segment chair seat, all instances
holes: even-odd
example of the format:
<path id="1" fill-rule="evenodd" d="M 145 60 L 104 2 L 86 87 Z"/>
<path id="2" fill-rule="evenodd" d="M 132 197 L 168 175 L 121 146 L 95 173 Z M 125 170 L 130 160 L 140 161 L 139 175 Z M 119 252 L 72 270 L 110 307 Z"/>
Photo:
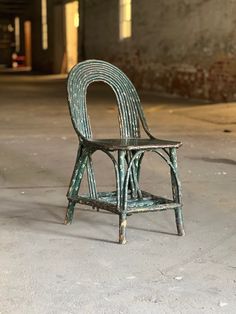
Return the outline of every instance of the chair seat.
<path id="1" fill-rule="evenodd" d="M 112 151 L 113 150 L 128 150 L 147 149 L 170 148 L 177 148 L 181 146 L 183 144 L 180 142 L 166 140 L 156 139 L 131 138 L 128 139 L 94 139 L 86 140 L 86 145 L 87 145 L 98 148 L 99 149 L 104 149 Z"/>

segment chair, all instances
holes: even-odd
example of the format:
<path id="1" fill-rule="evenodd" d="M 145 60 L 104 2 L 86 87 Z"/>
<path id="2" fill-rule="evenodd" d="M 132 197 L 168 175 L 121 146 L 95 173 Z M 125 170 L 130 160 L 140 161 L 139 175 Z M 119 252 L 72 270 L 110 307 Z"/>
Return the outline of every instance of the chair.
<path id="1" fill-rule="evenodd" d="M 168 209 L 174 209 L 178 235 L 183 236 L 184 232 L 182 212 L 181 193 L 181 188 L 177 170 L 177 164 L 176 149 L 182 146 L 180 142 L 157 139 L 151 134 L 146 122 L 139 98 L 134 86 L 125 74 L 119 69 L 110 63 L 98 60 L 88 60 L 75 65 L 69 73 L 67 88 L 70 113 L 74 128 L 79 138 L 79 146 L 73 173 L 67 195 L 68 201 L 68 206 L 65 219 L 65 225 L 72 222 L 74 210 L 76 203 L 89 205 L 94 208 L 106 210 L 115 214 L 119 215 L 119 243 L 126 244 L 126 232 L 127 218 L 130 214 L 157 211 L 162 211 Z M 120 139 L 96 139 L 93 137 L 86 106 L 86 93 L 88 87 L 91 83 L 101 81 L 109 85 L 113 90 L 116 96 L 118 106 L 120 130 Z M 152 152 L 158 155 L 166 162 L 170 169 L 170 176 L 172 188 L 173 199 L 167 199 L 141 190 L 139 186 L 140 171 L 143 156 L 147 152 Z M 93 169 L 92 158 L 93 153 L 99 150 L 103 152 L 112 160 L 116 177 L 116 191 L 110 192 L 97 192 L 96 183 Z M 80 185 L 86 169 L 89 189 L 87 194 L 83 195 L 79 194 Z M 140 129 L 141 125 L 149 139 L 141 138 Z"/>

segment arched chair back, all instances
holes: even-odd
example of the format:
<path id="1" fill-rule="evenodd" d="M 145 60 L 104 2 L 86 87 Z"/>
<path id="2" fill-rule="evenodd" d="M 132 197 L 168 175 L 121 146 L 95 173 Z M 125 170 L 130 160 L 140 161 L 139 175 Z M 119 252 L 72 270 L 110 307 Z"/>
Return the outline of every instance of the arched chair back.
<path id="1" fill-rule="evenodd" d="M 89 60 L 80 63 L 73 67 L 69 74 L 67 87 L 68 91 L 68 98 L 71 115 L 74 127 L 79 136 L 86 139 L 90 139 L 93 137 L 87 109 L 86 100 L 87 89 L 90 84 L 94 82 L 103 82 L 109 85 L 113 90 L 116 96 L 118 107 L 119 116 L 120 134 L 121 138 L 140 138 L 140 121 L 147 133 L 149 133 L 148 130 L 141 106 L 139 97 L 134 86 L 126 75 L 119 69 L 115 66 L 107 62 L 98 60 Z"/>

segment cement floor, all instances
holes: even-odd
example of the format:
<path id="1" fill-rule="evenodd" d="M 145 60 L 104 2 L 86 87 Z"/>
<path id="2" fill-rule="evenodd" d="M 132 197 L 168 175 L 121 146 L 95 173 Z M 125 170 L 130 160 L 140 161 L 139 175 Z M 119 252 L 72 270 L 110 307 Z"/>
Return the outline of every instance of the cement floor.
<path id="1" fill-rule="evenodd" d="M 77 145 L 77 139 L 71 124 L 66 101 L 65 80 L 59 77 L 44 77 L 21 75 L 0 75 L 0 239 L 0 313 L 28 314 L 121 313 L 236 313 L 236 254 L 235 250 L 236 166 L 236 104 L 212 104 L 161 97 L 149 94 L 141 94 L 146 116 L 153 133 L 160 138 L 181 139 L 184 145 L 179 151 L 179 163 L 183 189 L 186 237 L 177 237 L 173 211 L 131 216 L 128 221 L 128 243 L 124 246 L 118 245 L 118 217 L 104 212 L 98 213 L 86 207 L 77 208 L 73 224 L 69 226 L 62 225 L 67 202 L 65 197 L 73 166 Z M 92 123 L 98 137 L 117 135 L 115 113 L 115 99 L 108 89 L 102 86 L 90 87 L 88 100 Z M 156 157 L 149 155 L 145 158 L 142 183 L 144 188 L 169 194 L 167 181 L 168 171 Z M 109 161 L 98 153 L 95 160 L 97 180 L 101 190 L 112 188 L 114 182 Z"/>

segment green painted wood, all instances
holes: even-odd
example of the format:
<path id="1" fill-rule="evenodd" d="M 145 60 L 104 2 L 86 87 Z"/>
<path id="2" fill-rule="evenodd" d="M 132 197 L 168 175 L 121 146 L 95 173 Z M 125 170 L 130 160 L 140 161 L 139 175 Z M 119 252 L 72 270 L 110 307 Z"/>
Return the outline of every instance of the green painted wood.
<path id="1" fill-rule="evenodd" d="M 180 207 L 182 203 L 175 203 L 171 200 L 163 197 L 153 195 L 147 192 L 143 191 L 142 192 L 144 196 L 141 200 L 137 198 L 133 199 L 131 191 L 127 200 L 127 213 L 133 213 L 137 211 L 145 211 L 145 209 L 149 209 L 149 211 L 156 211 L 170 209 L 174 209 Z M 96 199 L 90 197 L 90 194 L 86 194 L 75 197 L 69 197 L 69 200 L 79 203 L 87 205 L 94 205 L 109 211 L 109 205 L 113 212 L 121 213 L 120 212 L 117 207 L 117 197 L 116 193 L 112 192 L 98 192 Z"/>
<path id="2" fill-rule="evenodd" d="M 184 235 L 181 193 L 181 187 L 178 173 L 176 151 L 182 144 L 181 142 L 159 139 L 155 138 L 151 133 L 147 125 L 138 95 L 133 85 L 126 75 L 118 68 L 106 62 L 99 60 L 87 60 L 76 65 L 69 74 L 67 87 L 69 107 L 73 125 L 79 139 L 79 148 L 67 195 L 68 201 L 68 206 L 65 219 L 65 224 L 71 223 L 73 218 L 75 203 L 89 205 L 94 208 L 100 208 L 119 215 L 119 243 L 123 244 L 127 242 L 126 236 L 127 218 L 130 214 L 171 209 L 175 211 L 176 224 L 179 235 Z M 90 83 L 101 81 L 110 86 L 116 95 L 119 115 L 120 135 L 120 139 L 94 139 L 87 110 L 86 99 L 87 89 Z M 164 160 L 169 167 L 173 198 L 172 200 L 143 191 L 139 188 L 140 173 L 143 157 L 146 152 L 153 152 Z M 96 182 L 93 167 L 92 159 L 93 153 L 99 150 L 108 156 L 113 164 L 116 178 L 116 191 L 110 192 L 97 192 Z M 89 190 L 87 195 L 79 195 L 80 186 L 85 170 L 87 171 L 88 184 Z M 141 138 L 141 126 L 148 136 L 148 139 Z"/>
<path id="3" fill-rule="evenodd" d="M 170 160 L 173 166 L 170 171 L 171 171 L 171 174 L 172 190 L 174 202 L 175 201 L 179 203 L 182 203 L 182 199 L 181 186 L 180 182 L 177 182 L 177 180 L 175 174 L 177 175 L 178 170 L 177 165 L 177 157 L 176 150 L 175 148 L 171 148 L 170 151 Z M 182 205 L 176 208 L 175 209 L 175 213 L 176 223 L 178 235 L 182 236 L 185 235 L 184 227 L 183 222 Z"/>
<path id="4" fill-rule="evenodd" d="M 166 148 L 176 147 L 177 148 L 181 146 L 181 142 L 170 141 L 166 140 L 154 139 L 133 138 L 129 138 L 125 139 L 121 138 L 122 139 L 90 139 L 85 141 L 87 147 L 88 146 L 95 147 L 98 149 L 102 148 L 110 151 L 121 150 L 130 150 L 145 149 Z"/>

